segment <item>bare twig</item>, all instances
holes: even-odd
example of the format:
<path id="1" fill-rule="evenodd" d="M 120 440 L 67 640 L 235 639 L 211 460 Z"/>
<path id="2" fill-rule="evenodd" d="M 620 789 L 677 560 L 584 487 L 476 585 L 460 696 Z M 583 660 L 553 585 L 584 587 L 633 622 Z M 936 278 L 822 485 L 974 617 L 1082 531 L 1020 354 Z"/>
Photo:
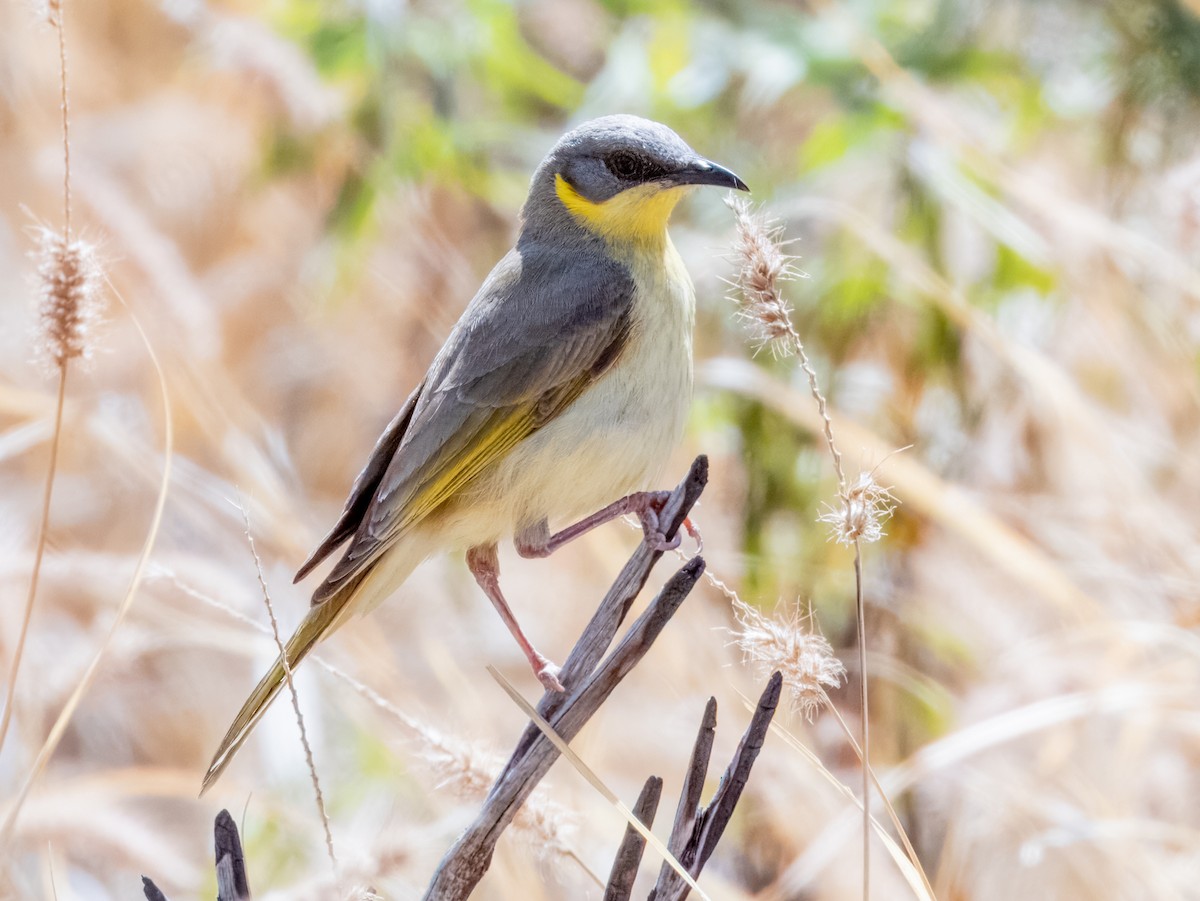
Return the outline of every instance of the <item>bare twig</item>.
<path id="1" fill-rule="evenodd" d="M 770 679 L 760 698 L 754 714 L 709 804 L 695 812 L 692 828 L 678 848 L 674 845 L 675 835 L 673 830 L 672 848 L 693 877 L 698 877 L 703 867 L 715 849 L 731 819 L 764 741 L 780 699 L 783 682 L 782 675 L 777 671 Z M 691 888 L 673 872 L 664 870 L 648 901 L 684 901 Z M 707 757 L 709 752 L 700 750 L 706 740 L 705 729 L 711 716 L 715 727 L 715 702 L 709 702 L 693 756 L 693 766 L 699 757 Z M 687 787 L 680 801 L 681 811 L 688 798 Z M 689 771 L 688 782 L 692 781 L 694 771 Z M 699 773 L 701 783 L 704 773 Z"/>
<path id="2" fill-rule="evenodd" d="M 215 866 L 218 892 L 217 901 L 247 901 L 251 898 L 245 866 L 244 854 L 236 823 L 227 809 L 222 809 L 215 818 L 214 834 Z M 169 901 L 150 877 L 143 876 L 143 891 L 147 901 Z"/>
<path id="3" fill-rule="evenodd" d="M 245 867 L 244 855 L 236 824 L 228 810 L 222 809 L 216 817 L 214 829 L 214 837 L 217 881 L 218 885 L 218 901 L 246 901 L 251 897 Z"/>
<path id="4" fill-rule="evenodd" d="M 764 743 L 766 735 L 778 705 L 782 690 L 782 675 L 776 671 L 769 680 L 760 698 L 754 714 L 712 799 L 699 818 L 695 870 L 697 875 L 713 852 L 730 820 L 747 782 L 751 771 Z"/>
<path id="5" fill-rule="evenodd" d="M 622 841 L 615 856 L 604 896 L 604 901 L 629 901 L 646 844 L 645 840 L 632 825 L 627 828 Z M 663 786 L 662 777 L 650 776 L 644 785 L 633 809 L 634 816 L 648 828 L 652 826 Z"/>
<path id="6" fill-rule="evenodd" d="M 168 901 L 165 895 L 149 877 L 143 876 L 142 878 L 144 895 L 147 901 Z"/>
<path id="7" fill-rule="evenodd" d="M 568 691 L 545 695 L 537 711 L 563 741 L 570 741 L 647 651 L 703 573 L 703 561 L 696 557 L 675 574 L 603 663 L 598 663 L 662 552 L 641 543 L 605 597 L 559 674 Z M 478 817 L 444 857 L 426 891 L 425 898 L 449 901 L 466 898 L 488 869 L 498 839 L 521 805 L 561 753 L 533 723 L 526 730 L 488 796 Z M 661 517 L 666 537 L 674 536 L 707 481 L 707 459 L 699 456 L 687 476 L 670 495 Z"/>
<path id="8" fill-rule="evenodd" d="M 569 743 L 538 713 L 494 667 L 489 666 L 488 670 L 510 697 L 534 723 L 541 733 L 584 779 L 626 819 L 628 827 L 632 828 L 659 853 L 678 874 L 694 888 L 699 889 L 691 877 L 662 841 L 656 837 L 612 791 L 588 764 L 571 748 Z M 601 884 L 597 877 L 596 884 Z"/>
<path id="9" fill-rule="evenodd" d="M 633 602 L 663 552 L 650 547 L 643 542 L 639 545 L 610 589 L 561 668 L 560 679 L 567 688 L 567 692 L 547 692 L 538 708 L 543 717 L 547 717 L 563 705 L 574 685 L 593 670 L 610 643 Z M 702 454 L 693 463 L 686 477 L 674 490 L 667 501 L 660 516 L 666 538 L 672 539 L 703 491 L 708 479 L 708 459 Z M 537 731 L 530 727 L 525 736 L 531 737 Z"/>
<path id="10" fill-rule="evenodd" d="M 674 821 L 667 848 L 679 859 L 683 861 L 688 843 L 692 837 L 696 821 L 701 809 L 700 802 L 715 737 L 717 707 L 716 698 L 709 697 L 693 748 L 686 777 L 682 787 Z M 670 867 L 663 865 L 654 892 L 659 893 L 665 891 L 665 887 L 671 884 L 674 874 Z"/>

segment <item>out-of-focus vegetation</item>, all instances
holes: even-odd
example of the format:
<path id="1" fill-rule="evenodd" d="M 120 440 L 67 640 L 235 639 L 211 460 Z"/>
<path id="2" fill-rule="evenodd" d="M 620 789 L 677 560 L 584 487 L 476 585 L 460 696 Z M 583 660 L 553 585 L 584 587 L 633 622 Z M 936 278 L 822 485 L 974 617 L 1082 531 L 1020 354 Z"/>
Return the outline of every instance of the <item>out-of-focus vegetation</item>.
<path id="1" fill-rule="evenodd" d="M 655 117 L 740 174 L 785 228 L 806 277 L 788 286 L 796 326 L 823 380 L 849 470 L 878 468 L 902 504 L 866 563 L 875 764 L 942 899 L 1188 898 L 1200 877 L 1200 599 L 1200 6 L 1193 0 L 712 3 L 575 0 L 399 2 L 67 0 L 76 223 L 102 246 L 115 297 L 89 373 L 72 375 L 50 541 L 11 733 L 0 755 L 0 820 L 17 794 L 49 728 L 109 627 L 145 539 L 164 458 L 158 382 L 131 321 L 141 321 L 163 362 L 176 430 L 166 514 L 145 580 L 63 742 L 0 846 L 0 897 L 132 898 L 145 871 L 172 897 L 212 895 L 208 827 L 219 804 L 242 816 L 253 889 L 327 898 L 333 887 L 290 710 L 278 703 L 211 799 L 194 797 L 214 742 L 273 653 L 258 588 L 237 502 L 246 505 L 279 615 L 292 626 L 308 600 L 289 577 L 333 516 L 377 433 L 404 399 L 488 269 L 510 244 L 529 174 L 556 136 L 580 119 L 620 110 Z M 390 898 L 415 896 L 477 802 L 494 749 L 509 748 L 524 722 L 482 670 L 492 660 L 533 694 L 524 664 L 458 559 L 431 560 L 384 608 L 340 633 L 323 655 L 386 699 L 391 713 L 314 663 L 298 679 L 343 872 L 340 891 L 368 883 Z M 857 714 L 851 558 L 815 520 L 836 486 L 796 362 L 753 351 L 726 298 L 732 219 L 718 197 L 697 195 L 677 212 L 672 233 L 698 285 L 697 392 L 687 443 L 664 469 L 667 486 L 701 450 L 713 458 L 713 481 L 698 515 L 711 570 L 769 613 L 777 602 L 810 604 L 852 677 L 832 699 L 851 723 Z M 61 210 L 57 40 L 30 3 L 0 5 L 0 664 L 7 674 L 32 561 L 54 394 L 31 360 L 30 227 Z M 717 694 L 727 720 L 760 684 L 731 647 L 729 603 L 715 590 L 695 596 L 575 747 L 627 802 L 650 771 L 674 798 L 704 697 Z M 855 811 L 792 746 L 771 738 L 735 824 L 701 882 L 718 898 L 854 898 L 860 882 Z M 573 771 L 554 769 L 533 825 L 504 841 L 481 898 L 599 897 L 578 861 L 604 874 L 625 824 Z M 539 647 L 561 657 L 637 536 L 615 525 L 543 562 L 503 557 L 508 591 Z M 847 784 L 856 784 L 854 754 L 829 716 L 783 724 Z M 908 896 L 887 855 L 875 854 L 875 898 Z"/>

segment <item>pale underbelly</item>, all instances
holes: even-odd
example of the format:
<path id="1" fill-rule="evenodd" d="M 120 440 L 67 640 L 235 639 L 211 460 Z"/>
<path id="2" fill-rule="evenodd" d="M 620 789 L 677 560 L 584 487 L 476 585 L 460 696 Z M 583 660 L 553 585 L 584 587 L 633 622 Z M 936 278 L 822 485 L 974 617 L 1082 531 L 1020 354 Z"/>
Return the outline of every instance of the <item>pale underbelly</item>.
<path id="1" fill-rule="evenodd" d="M 665 463 L 681 438 L 690 404 L 692 381 L 690 332 L 678 329 L 678 339 L 628 348 L 627 356 L 553 421 L 515 447 L 507 456 L 485 472 L 438 518 L 438 529 L 445 544 L 465 547 L 507 538 L 524 527 L 548 518 L 552 526 L 574 521 L 632 492 L 663 487 L 657 483 Z"/>
<path id="2" fill-rule="evenodd" d="M 690 279 L 669 241 L 665 258 L 636 267 L 651 277 L 637 279 L 642 296 L 641 315 L 633 337 L 614 367 L 586 391 L 562 414 L 525 440 L 485 472 L 435 519 L 440 544 L 464 547 L 500 540 L 546 518 L 553 528 L 574 521 L 632 492 L 670 486 L 657 484 L 665 464 L 681 438 L 690 405 L 692 386 L 692 338 L 694 303 Z"/>

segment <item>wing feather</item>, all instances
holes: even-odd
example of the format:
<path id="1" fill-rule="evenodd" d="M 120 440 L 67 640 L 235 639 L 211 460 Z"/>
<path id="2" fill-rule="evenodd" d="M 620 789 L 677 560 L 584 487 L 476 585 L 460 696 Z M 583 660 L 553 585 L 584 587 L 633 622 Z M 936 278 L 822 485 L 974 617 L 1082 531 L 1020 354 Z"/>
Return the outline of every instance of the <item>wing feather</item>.
<path id="1" fill-rule="evenodd" d="M 353 492 L 354 514 L 339 523 L 344 531 L 356 516 L 358 521 L 346 551 L 312 599 L 315 605 L 336 594 L 340 586 L 364 571 L 403 534 L 464 489 L 487 468 L 560 413 L 613 365 L 631 335 L 634 285 L 628 269 L 597 251 L 588 251 L 567 257 L 559 250 L 536 246 L 519 246 L 501 261 L 477 294 L 432 365 L 399 440 L 365 507 Z M 388 452 L 382 438 L 375 454 Z"/>

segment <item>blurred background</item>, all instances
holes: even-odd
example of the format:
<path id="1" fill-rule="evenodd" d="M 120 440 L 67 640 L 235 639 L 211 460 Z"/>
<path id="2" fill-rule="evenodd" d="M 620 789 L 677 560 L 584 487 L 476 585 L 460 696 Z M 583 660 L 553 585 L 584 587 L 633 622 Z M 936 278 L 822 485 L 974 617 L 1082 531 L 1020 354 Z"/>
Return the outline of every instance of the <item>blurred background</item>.
<path id="1" fill-rule="evenodd" d="M 1182 899 L 1200 896 L 1200 146 L 1200 6 L 1194 0 L 742 2 L 603 0 L 286 0 L 67 0 L 75 225 L 99 246 L 112 287 L 91 365 L 71 370 L 48 548 L 10 733 L 0 754 L 0 814 L 8 816 L 51 726 L 113 623 L 148 535 L 155 539 L 144 578 L 60 744 L 0 845 L 0 897 L 137 898 L 144 872 L 172 898 L 214 897 L 210 824 L 222 805 L 243 825 L 252 887 L 260 897 L 326 897 L 370 885 L 389 898 L 418 897 L 526 721 L 483 669 L 493 662 L 530 698 L 538 693 L 523 660 L 458 557 L 431 560 L 382 609 L 341 631 L 321 655 L 366 690 L 311 662 L 297 680 L 343 877 L 335 888 L 290 705 L 277 703 L 215 791 L 196 801 L 201 774 L 235 710 L 275 653 L 241 510 L 247 515 L 278 617 L 290 632 L 312 590 L 290 576 L 335 517 L 353 476 L 491 266 L 512 243 L 530 172 L 560 133 L 590 116 L 626 111 L 657 118 L 743 177 L 781 227 L 804 277 L 784 287 L 822 383 L 850 474 L 875 469 L 901 505 L 864 557 L 874 764 L 941 899 Z M 700 451 L 711 457 L 712 479 L 696 514 L 711 571 L 770 617 L 808 609 L 850 672 L 830 698 L 852 727 L 858 718 L 853 559 L 816 520 L 837 487 L 797 362 L 754 349 L 728 298 L 734 219 L 716 191 L 698 193 L 675 213 L 672 234 L 697 283 L 697 391 L 686 441 L 663 469 L 668 488 Z M 31 571 L 56 389 L 34 358 L 33 227 L 62 225 L 57 35 L 31 2 L 0 5 L 0 662 L 8 673 Z M 667 780 L 658 831 L 665 835 L 706 697 L 721 703 L 714 771 L 728 760 L 765 676 L 740 660 L 729 599 L 703 584 L 574 746 L 627 803 L 651 772 Z M 862 897 L 857 810 L 796 746 L 771 735 L 733 824 L 701 882 L 714 899 L 835 899 Z M 478 898 L 597 898 L 625 822 L 561 761 L 525 819 L 506 835 Z M 560 661 L 639 536 L 616 523 L 540 562 L 501 550 L 507 591 L 535 643 Z M 857 760 L 835 718 L 780 712 L 779 723 L 846 785 L 858 786 Z M 912 897 L 891 858 L 875 851 L 874 898 Z M 161 358 L 174 432 L 168 449 L 162 390 L 133 318 Z M 161 529 L 151 523 L 169 449 L 170 477 Z M 678 563 L 665 557 L 637 608 Z"/>

